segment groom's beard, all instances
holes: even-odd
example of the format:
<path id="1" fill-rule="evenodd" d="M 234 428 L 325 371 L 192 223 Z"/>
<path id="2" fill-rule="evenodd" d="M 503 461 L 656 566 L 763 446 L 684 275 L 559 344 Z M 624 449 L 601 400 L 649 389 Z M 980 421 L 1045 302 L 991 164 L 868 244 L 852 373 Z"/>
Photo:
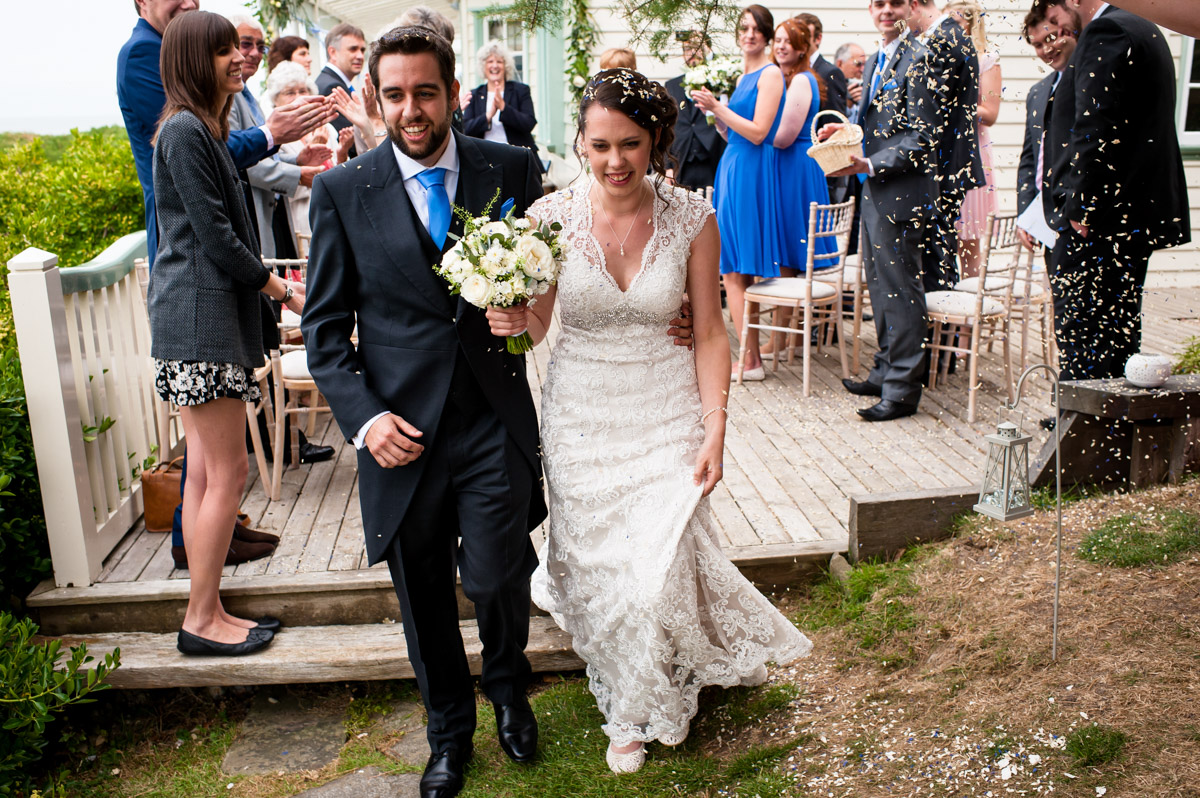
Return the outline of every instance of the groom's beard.
<path id="1" fill-rule="evenodd" d="M 386 124 L 389 139 L 399 148 L 401 152 L 410 158 L 419 161 L 437 151 L 445 141 L 450 132 L 453 108 L 451 107 L 442 123 L 431 122 L 430 134 L 424 143 L 418 146 L 414 146 L 405 139 L 401 128 L 405 125 L 418 124 L 424 120 L 400 120 L 394 125 L 390 122 Z"/>

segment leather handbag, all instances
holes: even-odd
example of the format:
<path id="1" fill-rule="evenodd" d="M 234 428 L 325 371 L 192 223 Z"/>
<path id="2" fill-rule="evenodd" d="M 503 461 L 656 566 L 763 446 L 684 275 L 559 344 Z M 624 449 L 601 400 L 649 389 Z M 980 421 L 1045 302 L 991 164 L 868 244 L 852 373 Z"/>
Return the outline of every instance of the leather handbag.
<path id="1" fill-rule="evenodd" d="M 166 463 L 160 463 L 152 468 L 141 471 L 141 479 L 145 526 L 146 530 L 152 532 L 168 532 L 172 531 L 175 509 L 182 500 L 181 481 L 183 470 L 183 456 Z"/>

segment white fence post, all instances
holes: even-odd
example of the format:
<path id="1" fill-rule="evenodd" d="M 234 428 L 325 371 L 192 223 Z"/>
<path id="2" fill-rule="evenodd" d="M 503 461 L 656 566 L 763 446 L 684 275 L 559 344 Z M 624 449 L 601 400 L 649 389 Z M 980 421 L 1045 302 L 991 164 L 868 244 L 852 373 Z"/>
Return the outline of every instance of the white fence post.
<path id="1" fill-rule="evenodd" d="M 102 567 L 103 555 L 88 541 L 96 531 L 96 520 L 73 369 L 69 356 L 70 346 L 58 256 L 30 247 L 8 262 L 10 295 L 24 383 L 56 582 L 60 585 L 90 585 Z"/>

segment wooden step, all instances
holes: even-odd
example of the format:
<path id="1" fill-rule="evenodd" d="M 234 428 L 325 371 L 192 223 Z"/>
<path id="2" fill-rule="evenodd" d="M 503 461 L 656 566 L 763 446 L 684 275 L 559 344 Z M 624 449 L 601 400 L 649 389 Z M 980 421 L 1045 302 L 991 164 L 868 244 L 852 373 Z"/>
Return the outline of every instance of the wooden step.
<path id="1" fill-rule="evenodd" d="M 134 632 L 102 634 L 68 635 L 60 637 L 64 647 L 86 643 L 89 654 L 99 660 L 119 646 L 121 665 L 105 680 L 115 687 L 130 689 L 273 684 L 411 678 L 415 675 L 408 657 L 402 627 L 399 623 L 336 625 L 284 628 L 265 651 L 242 657 L 212 657 L 183 655 L 176 650 L 176 633 L 161 634 Z M 529 643 L 525 650 L 535 672 L 550 672 L 582 669 L 583 663 L 571 648 L 570 637 L 546 617 L 530 618 Z M 460 625 L 471 673 L 478 676 L 482 665 L 481 646 L 475 621 L 463 621 Z"/>
<path id="2" fill-rule="evenodd" d="M 354 626 L 400 620 L 400 610 L 387 569 L 373 568 L 361 570 L 223 577 L 221 584 L 223 603 L 230 612 L 241 617 L 276 616 L 291 626 Z M 180 627 L 186 607 L 190 581 L 184 578 L 121 582 L 103 582 L 87 587 L 55 587 L 52 580 L 46 580 L 27 598 L 27 605 L 46 635 L 135 632 L 172 633 Z M 836 541 L 822 540 L 726 549 L 726 554 L 759 589 L 793 585 L 808 578 L 835 553 L 844 553 L 847 548 L 845 537 Z M 464 620 L 474 618 L 474 605 L 458 590 L 459 617 Z M 531 615 L 542 615 L 541 610 L 531 605 Z"/>

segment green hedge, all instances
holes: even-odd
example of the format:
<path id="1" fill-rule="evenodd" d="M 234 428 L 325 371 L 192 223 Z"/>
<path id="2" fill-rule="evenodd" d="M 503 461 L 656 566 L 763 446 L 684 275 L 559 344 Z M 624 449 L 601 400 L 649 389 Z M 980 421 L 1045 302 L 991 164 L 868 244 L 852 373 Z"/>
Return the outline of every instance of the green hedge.
<path id="1" fill-rule="evenodd" d="M 144 227 L 141 193 L 127 138 L 119 127 L 81 133 L 74 130 L 60 155 L 51 160 L 39 138 L 0 150 L 0 487 L 0 608 L 25 595 L 33 585 L 51 572 L 44 521 L 7 286 L 7 261 L 30 245 L 57 254 L 63 267 L 78 265 L 94 257 L 117 237 Z"/>

